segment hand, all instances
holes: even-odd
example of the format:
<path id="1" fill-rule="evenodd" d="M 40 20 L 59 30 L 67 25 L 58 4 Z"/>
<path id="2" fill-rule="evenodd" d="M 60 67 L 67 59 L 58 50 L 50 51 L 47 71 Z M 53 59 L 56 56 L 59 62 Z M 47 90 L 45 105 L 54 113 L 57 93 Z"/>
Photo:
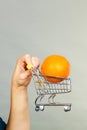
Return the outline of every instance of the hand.
<path id="1" fill-rule="evenodd" d="M 26 69 L 26 65 L 29 64 L 33 67 L 34 67 L 38 68 L 39 66 L 39 59 L 36 57 L 31 57 L 31 56 L 27 54 L 25 55 L 17 60 L 17 61 L 14 72 L 12 77 L 11 92 L 11 101 L 10 110 L 9 119 L 7 125 L 6 130 L 30 130 L 30 118 L 29 109 L 28 102 L 29 104 L 28 97 L 27 89 L 26 89 L 31 80 L 32 74 L 30 70 Z"/>
<path id="2" fill-rule="evenodd" d="M 31 57 L 31 56 L 27 54 L 17 60 L 16 66 L 13 74 L 12 81 L 12 86 L 19 87 L 27 87 L 31 80 L 32 74 L 30 70 L 26 69 L 26 65 L 29 64 L 33 66 L 34 67 L 38 68 L 39 66 L 39 59 L 36 57 Z"/>

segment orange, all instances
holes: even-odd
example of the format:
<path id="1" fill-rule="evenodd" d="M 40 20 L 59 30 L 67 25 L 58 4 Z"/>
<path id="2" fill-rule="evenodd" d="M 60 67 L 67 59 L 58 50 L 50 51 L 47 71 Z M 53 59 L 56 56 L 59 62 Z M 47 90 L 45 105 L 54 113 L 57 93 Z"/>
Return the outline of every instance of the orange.
<path id="1" fill-rule="evenodd" d="M 70 64 L 68 60 L 63 56 L 59 55 L 51 55 L 47 57 L 46 57 L 42 63 L 41 67 L 41 71 L 42 75 L 47 76 L 48 76 L 50 77 L 48 79 L 48 77 L 45 77 L 46 80 L 53 83 L 60 82 L 65 78 L 67 78 L 70 72 Z M 54 77 L 51 77 L 50 76 L 52 76 Z"/>

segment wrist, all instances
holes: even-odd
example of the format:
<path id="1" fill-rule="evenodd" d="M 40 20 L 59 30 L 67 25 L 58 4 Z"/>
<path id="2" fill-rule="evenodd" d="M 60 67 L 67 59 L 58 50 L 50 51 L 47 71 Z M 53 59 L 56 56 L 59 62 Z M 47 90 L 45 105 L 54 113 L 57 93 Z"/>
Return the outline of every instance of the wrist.
<path id="1" fill-rule="evenodd" d="M 28 106 L 28 94 L 27 87 L 23 86 L 17 87 L 19 86 L 12 86 L 11 89 L 11 107 L 15 109 L 20 110 L 21 109 L 22 110 L 27 108 Z"/>

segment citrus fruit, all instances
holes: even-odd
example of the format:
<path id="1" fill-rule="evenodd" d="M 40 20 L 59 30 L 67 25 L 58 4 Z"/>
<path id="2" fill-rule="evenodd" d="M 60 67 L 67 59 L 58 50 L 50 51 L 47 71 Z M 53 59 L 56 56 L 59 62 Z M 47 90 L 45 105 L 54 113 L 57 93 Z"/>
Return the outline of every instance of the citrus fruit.
<path id="1" fill-rule="evenodd" d="M 42 75 L 44 75 L 46 80 L 50 82 L 57 83 L 55 82 L 60 82 L 65 78 L 67 78 L 70 72 L 70 64 L 68 60 L 63 56 L 59 55 L 49 55 L 51 56 L 47 56 L 44 60 L 41 65 L 41 71 Z"/>

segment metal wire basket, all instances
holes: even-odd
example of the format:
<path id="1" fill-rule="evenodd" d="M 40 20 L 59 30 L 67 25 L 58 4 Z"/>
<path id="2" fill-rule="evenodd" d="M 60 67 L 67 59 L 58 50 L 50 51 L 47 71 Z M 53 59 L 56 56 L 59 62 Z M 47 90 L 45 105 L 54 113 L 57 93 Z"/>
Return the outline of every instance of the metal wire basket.
<path id="1" fill-rule="evenodd" d="M 71 91 L 71 79 L 69 78 L 64 78 L 49 76 L 45 76 L 41 74 L 39 70 L 33 69 L 32 68 L 33 78 L 33 79 L 35 86 L 37 94 L 38 95 L 35 101 L 35 107 L 36 105 L 35 110 L 38 111 L 40 110 L 43 111 L 45 106 L 64 106 L 64 111 L 70 111 L 71 109 L 71 105 L 73 104 L 69 103 L 58 103 L 54 101 L 55 96 L 58 94 L 70 93 Z M 43 104 L 42 100 L 47 94 L 48 96 L 48 102 L 44 103 Z M 61 82 L 54 82 L 50 82 L 49 83 L 48 78 L 53 80 L 54 78 L 54 81 L 56 80 L 55 79 L 61 80 Z"/>

